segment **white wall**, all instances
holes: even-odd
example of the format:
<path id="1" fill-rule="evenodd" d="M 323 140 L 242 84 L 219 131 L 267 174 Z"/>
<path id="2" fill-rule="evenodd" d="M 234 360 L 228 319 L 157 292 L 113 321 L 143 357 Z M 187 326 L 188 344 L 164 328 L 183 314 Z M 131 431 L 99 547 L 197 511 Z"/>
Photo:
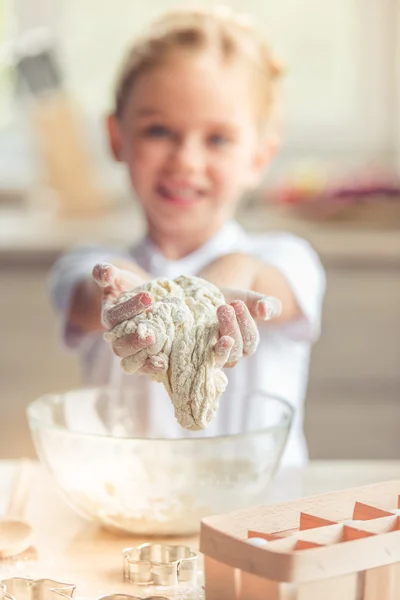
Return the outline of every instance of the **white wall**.
<path id="1" fill-rule="evenodd" d="M 400 0 L 271 0 L 226 0 L 226 4 L 252 15 L 288 69 L 283 88 L 285 120 L 281 152 L 274 164 L 270 176 L 272 181 L 300 159 L 321 159 L 328 162 L 332 171 L 347 172 L 355 167 L 371 163 L 397 164 L 400 172 L 400 48 Z M 119 169 L 110 163 L 103 133 L 102 118 L 111 102 L 114 77 L 124 51 L 129 43 L 148 21 L 164 10 L 177 5 L 174 0 L 59 0 L 56 4 L 49 0 L 18 0 L 17 5 L 56 6 L 59 11 L 47 12 L 53 19 L 69 92 L 79 103 L 85 116 L 93 151 L 101 176 L 122 189 L 125 181 Z M 34 158 L 24 125 L 19 118 L 5 131 L 0 129 L 0 188 L 14 177 L 28 181 L 34 171 Z M 221 4 L 210 0 L 201 0 L 204 5 Z M 188 0 L 180 4 L 196 4 Z M 397 45 L 398 54 L 397 66 L 395 59 Z"/>
<path id="2" fill-rule="evenodd" d="M 328 2 L 319 0 L 279 0 L 231 0 L 225 3 L 252 15 L 288 68 L 284 89 L 285 123 L 284 151 L 287 158 L 304 153 L 328 158 L 338 163 L 361 163 L 371 159 L 393 160 L 393 60 L 393 0 L 337 0 Z M 69 0 L 64 9 L 65 16 L 62 49 L 70 89 L 89 111 L 96 113 L 105 109 L 110 102 L 112 78 L 124 48 L 146 23 L 164 9 L 176 5 L 169 0 L 153 0 L 147 3 L 140 0 Z M 220 4 L 207 0 L 203 0 L 201 4 L 210 5 Z"/>

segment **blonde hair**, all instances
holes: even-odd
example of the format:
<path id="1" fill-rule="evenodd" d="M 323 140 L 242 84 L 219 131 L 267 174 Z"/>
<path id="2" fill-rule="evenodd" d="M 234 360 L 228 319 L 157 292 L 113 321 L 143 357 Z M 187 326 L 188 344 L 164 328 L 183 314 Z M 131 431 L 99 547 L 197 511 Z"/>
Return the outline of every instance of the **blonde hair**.
<path id="1" fill-rule="evenodd" d="M 226 9 L 182 9 L 169 12 L 152 24 L 143 36 L 135 42 L 125 59 L 117 81 L 115 97 L 115 114 L 118 118 L 122 117 L 129 95 L 138 77 L 146 71 L 165 62 L 172 51 L 181 50 L 188 52 L 213 51 L 219 59 L 230 60 L 234 58 L 243 58 L 253 67 L 260 101 L 259 108 L 260 125 L 264 128 L 268 123 L 275 106 L 277 81 L 282 71 L 281 67 L 273 56 L 267 43 L 246 18 L 236 14 Z"/>

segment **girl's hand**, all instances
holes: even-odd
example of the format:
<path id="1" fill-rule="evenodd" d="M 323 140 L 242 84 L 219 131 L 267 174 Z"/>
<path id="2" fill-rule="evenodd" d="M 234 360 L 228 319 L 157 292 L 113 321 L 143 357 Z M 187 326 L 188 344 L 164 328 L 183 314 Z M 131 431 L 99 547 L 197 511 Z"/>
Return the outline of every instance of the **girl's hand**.
<path id="1" fill-rule="evenodd" d="M 102 324 L 107 329 L 112 329 L 121 322 L 135 317 L 152 305 L 153 297 L 147 292 L 140 292 L 125 302 L 116 304 L 118 298 L 121 293 L 131 290 L 143 284 L 145 280 L 129 270 L 121 269 L 109 263 L 100 263 L 93 268 L 93 279 L 103 291 L 102 312 Z M 155 343 L 154 335 L 151 331 L 147 337 L 141 339 L 136 332 L 119 339 L 112 344 L 113 351 L 118 357 L 123 358 L 130 356 Z M 164 371 L 167 366 L 163 358 L 156 355 L 149 358 L 145 364 L 140 370 L 141 373 L 152 373 Z"/>
<path id="2" fill-rule="evenodd" d="M 221 289 L 227 303 L 216 310 L 220 326 L 220 337 L 214 349 L 217 359 L 217 365 L 229 368 L 235 366 L 241 358 L 254 354 L 258 346 L 259 340 L 259 332 L 256 322 L 269 320 L 279 315 L 282 309 L 280 301 L 273 297 L 267 297 L 255 292 L 229 289 Z"/>
<path id="3" fill-rule="evenodd" d="M 113 327 L 122 321 L 138 314 L 152 303 L 151 295 L 145 292 L 137 295 L 126 302 L 118 305 L 116 303 L 121 293 L 129 291 L 145 283 L 145 280 L 133 272 L 126 269 L 122 269 L 112 264 L 104 262 L 95 265 L 92 274 L 94 280 L 102 291 L 102 311 L 101 318 L 104 327 L 109 328 Z M 129 315 L 124 318 L 125 312 Z"/>
<path id="4" fill-rule="evenodd" d="M 220 336 L 214 348 L 216 367 L 233 367 L 243 357 L 252 355 L 256 351 L 259 341 L 259 334 L 256 321 L 266 321 L 279 315 L 281 311 L 281 304 L 278 299 L 264 296 L 255 292 L 229 289 L 221 289 L 227 303 L 218 308 L 217 313 L 220 327 L 219 331 Z M 107 329 L 111 329 L 123 321 L 134 318 L 152 305 L 153 299 L 150 293 L 141 291 L 130 299 L 120 304 L 115 304 L 119 294 L 143 283 L 129 272 L 105 263 L 96 266 L 93 272 L 94 279 L 103 290 L 104 297 L 102 319 L 104 325 Z M 145 339 L 141 338 L 135 333 L 123 337 L 112 343 L 112 350 L 119 358 L 126 358 L 155 343 L 154 334 L 150 333 Z M 155 354 L 147 360 L 146 365 L 139 371 L 152 374 L 165 370 L 167 365 L 162 357 Z"/>

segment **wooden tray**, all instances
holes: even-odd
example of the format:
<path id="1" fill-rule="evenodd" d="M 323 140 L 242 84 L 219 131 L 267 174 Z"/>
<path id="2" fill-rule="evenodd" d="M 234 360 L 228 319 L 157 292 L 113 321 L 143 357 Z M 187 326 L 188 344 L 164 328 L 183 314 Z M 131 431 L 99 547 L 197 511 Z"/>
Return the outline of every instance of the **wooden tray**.
<path id="1" fill-rule="evenodd" d="M 400 505 L 400 480 L 384 483 L 316 496 L 286 503 L 243 510 L 204 519 L 201 526 L 200 549 L 204 556 L 206 600 L 400 600 L 400 518 L 396 512 Z M 253 547 L 247 540 L 253 537 L 263 538 L 268 541 L 265 547 Z"/>

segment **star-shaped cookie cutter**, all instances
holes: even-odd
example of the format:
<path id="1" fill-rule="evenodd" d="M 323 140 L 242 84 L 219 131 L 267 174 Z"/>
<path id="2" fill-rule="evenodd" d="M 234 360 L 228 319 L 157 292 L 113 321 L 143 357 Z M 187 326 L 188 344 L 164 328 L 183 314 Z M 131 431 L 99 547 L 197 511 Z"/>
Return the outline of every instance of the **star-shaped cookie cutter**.
<path id="1" fill-rule="evenodd" d="M 63 598 L 65 600 L 72 599 L 76 586 L 72 584 L 63 583 L 50 579 L 33 579 L 18 577 L 11 578 L 0 580 L 0 600 L 2 600 L 2 595 L 7 600 L 55 600 Z"/>
<path id="2" fill-rule="evenodd" d="M 123 550 L 123 578 L 131 584 L 142 585 L 172 586 L 182 583 L 195 584 L 197 575 L 197 564 L 198 554 L 185 545 L 177 545 L 155 544 L 147 543 L 137 547 L 127 548 Z"/>

